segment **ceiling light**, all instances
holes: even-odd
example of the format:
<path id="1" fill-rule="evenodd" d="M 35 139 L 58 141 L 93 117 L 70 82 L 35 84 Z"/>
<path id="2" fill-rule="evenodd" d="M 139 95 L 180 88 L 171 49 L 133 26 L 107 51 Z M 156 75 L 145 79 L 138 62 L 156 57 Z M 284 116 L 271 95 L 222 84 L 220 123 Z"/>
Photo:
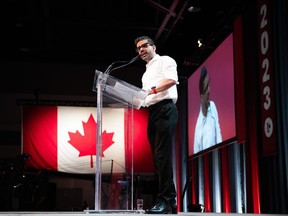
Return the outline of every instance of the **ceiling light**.
<path id="1" fill-rule="evenodd" d="M 203 45 L 203 41 L 200 37 L 200 39 L 198 39 L 197 44 L 198 42 L 198 47 L 202 47 Z"/>
<path id="2" fill-rule="evenodd" d="M 201 9 L 199 7 L 191 6 L 190 7 L 189 6 L 187 10 L 190 12 L 199 12 Z"/>

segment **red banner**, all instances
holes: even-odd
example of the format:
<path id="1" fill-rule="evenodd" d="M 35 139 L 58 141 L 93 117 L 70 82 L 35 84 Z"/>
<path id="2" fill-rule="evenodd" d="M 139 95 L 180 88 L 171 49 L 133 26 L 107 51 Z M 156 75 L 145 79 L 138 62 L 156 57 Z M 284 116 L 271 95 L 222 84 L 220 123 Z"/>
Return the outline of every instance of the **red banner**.
<path id="1" fill-rule="evenodd" d="M 258 13 L 258 37 L 259 45 L 258 43 L 259 51 L 258 53 L 259 57 L 259 64 L 260 86 L 261 105 L 262 141 L 262 153 L 264 156 L 273 154 L 277 153 L 276 133 L 275 91 L 275 86 L 273 64 L 273 47 L 272 43 L 271 18 L 271 4 L 270 0 L 258 0 L 257 15 Z"/>

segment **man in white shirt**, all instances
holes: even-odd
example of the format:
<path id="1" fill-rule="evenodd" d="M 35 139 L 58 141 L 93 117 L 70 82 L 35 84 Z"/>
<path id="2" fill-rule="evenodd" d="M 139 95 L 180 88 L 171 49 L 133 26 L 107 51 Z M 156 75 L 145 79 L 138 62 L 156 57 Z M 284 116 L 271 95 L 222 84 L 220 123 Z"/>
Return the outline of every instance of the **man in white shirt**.
<path id="1" fill-rule="evenodd" d="M 156 202 L 151 208 L 146 210 L 146 214 L 177 214 L 176 197 L 176 189 L 173 180 L 172 155 L 173 135 L 175 126 L 178 119 L 178 112 L 175 104 L 178 97 L 176 84 L 178 84 L 177 65 L 174 59 L 168 56 L 161 56 L 156 53 L 156 47 L 153 40 L 147 36 L 142 36 L 135 39 L 136 50 L 141 58 L 146 62 L 146 70 L 142 77 L 142 88 L 148 92 L 148 94 L 142 106 L 148 107 L 149 113 L 147 133 L 153 156 L 155 168 L 155 172 L 157 177 L 158 188 Z"/>
<path id="2" fill-rule="evenodd" d="M 209 85 L 210 79 L 208 75 L 206 67 L 203 67 L 201 71 L 199 82 L 200 99 L 201 99 L 200 111 L 198 117 L 195 129 L 194 140 L 194 153 L 197 153 L 210 147 L 218 143 L 222 142 L 222 138 L 219 121 L 217 109 L 214 102 L 209 100 L 210 89 Z"/>

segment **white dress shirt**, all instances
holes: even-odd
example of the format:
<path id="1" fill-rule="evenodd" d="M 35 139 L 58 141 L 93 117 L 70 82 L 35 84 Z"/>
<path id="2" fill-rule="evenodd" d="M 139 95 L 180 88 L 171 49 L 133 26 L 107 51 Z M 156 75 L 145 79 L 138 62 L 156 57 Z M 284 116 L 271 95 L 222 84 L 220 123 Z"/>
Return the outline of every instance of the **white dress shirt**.
<path id="1" fill-rule="evenodd" d="M 157 54 L 146 64 L 146 70 L 142 77 L 142 88 L 146 91 L 150 90 L 152 86 L 157 86 L 158 83 L 162 80 L 167 78 L 168 79 L 172 79 L 176 81 L 178 85 L 178 82 L 177 65 L 175 60 L 172 58 L 168 56 L 161 56 Z M 172 87 L 165 91 L 160 92 L 156 94 L 152 94 L 147 96 L 143 105 L 144 106 L 149 106 L 165 99 L 172 99 L 175 104 L 176 102 L 178 97 L 176 85 L 172 86 Z"/>

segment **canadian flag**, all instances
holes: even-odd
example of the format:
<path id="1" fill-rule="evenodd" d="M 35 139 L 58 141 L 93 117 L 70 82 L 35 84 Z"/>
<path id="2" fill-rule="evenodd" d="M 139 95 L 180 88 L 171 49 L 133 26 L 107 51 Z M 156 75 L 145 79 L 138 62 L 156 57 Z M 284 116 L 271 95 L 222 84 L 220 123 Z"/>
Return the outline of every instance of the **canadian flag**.
<path id="1" fill-rule="evenodd" d="M 47 106 L 22 106 L 22 152 L 31 156 L 26 163 L 27 168 L 43 169 L 68 173 L 95 173 L 96 162 L 97 132 L 97 107 Z M 153 172 L 154 169 L 152 155 L 146 133 L 147 121 L 147 113 L 143 110 L 133 110 L 133 115 L 131 115 L 131 109 L 119 108 L 102 108 L 102 153 L 101 157 L 102 165 L 102 173 L 124 173 L 128 171 L 133 167 L 135 173 L 140 173 Z M 130 126 L 131 118 L 133 118 L 133 128 Z"/>

